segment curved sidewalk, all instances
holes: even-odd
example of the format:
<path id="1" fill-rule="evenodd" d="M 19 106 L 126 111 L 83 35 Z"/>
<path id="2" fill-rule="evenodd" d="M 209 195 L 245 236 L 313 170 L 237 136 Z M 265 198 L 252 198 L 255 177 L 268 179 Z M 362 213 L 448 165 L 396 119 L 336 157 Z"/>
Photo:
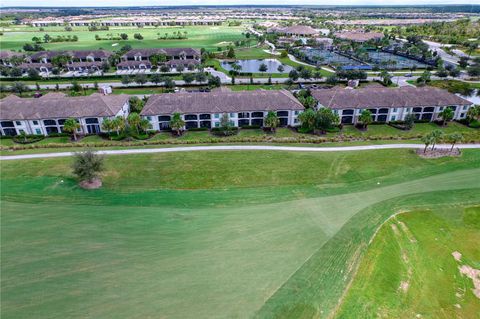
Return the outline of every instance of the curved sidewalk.
<path id="1" fill-rule="evenodd" d="M 160 153 L 184 152 L 197 151 L 221 151 L 250 150 L 279 151 L 310 152 L 326 152 L 349 151 L 375 150 L 386 149 L 416 149 L 426 147 L 422 144 L 386 144 L 382 145 L 371 145 L 355 146 L 333 147 L 317 147 L 313 146 L 309 147 L 283 146 L 255 145 L 234 145 L 212 146 L 193 146 L 183 147 L 161 148 L 130 149 L 118 150 L 101 150 L 97 151 L 98 154 L 109 155 L 120 155 L 137 154 Z M 11 160 L 65 157 L 72 156 L 76 152 L 60 152 L 58 153 L 46 153 L 4 156 L 0 156 L 0 161 Z M 480 149 L 480 144 L 459 144 L 455 146 L 462 149 Z M 445 144 L 438 144 L 437 148 L 449 148 L 452 146 Z"/>

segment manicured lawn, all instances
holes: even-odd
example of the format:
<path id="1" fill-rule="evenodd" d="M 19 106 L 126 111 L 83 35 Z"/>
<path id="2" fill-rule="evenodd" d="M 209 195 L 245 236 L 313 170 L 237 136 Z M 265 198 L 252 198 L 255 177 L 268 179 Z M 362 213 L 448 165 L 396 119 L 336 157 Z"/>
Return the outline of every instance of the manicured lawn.
<path id="1" fill-rule="evenodd" d="M 293 130 L 286 128 L 278 128 L 274 134 L 265 133 L 260 129 L 241 129 L 237 135 L 226 137 L 217 137 L 211 134 L 207 131 L 187 131 L 180 137 L 174 137 L 171 133 L 165 132 L 159 133 L 145 141 L 149 142 L 162 141 L 166 143 L 180 143 L 183 141 L 189 141 L 198 143 L 231 142 L 241 142 L 258 143 L 270 141 L 277 138 L 279 143 L 286 141 L 279 139 L 286 138 L 290 144 L 292 139 L 298 139 L 298 143 L 305 143 L 317 141 L 324 142 L 328 139 L 335 138 L 348 139 L 358 139 L 367 141 L 372 140 L 403 140 L 407 141 L 413 139 L 417 141 L 424 135 L 434 130 L 440 130 L 446 134 L 457 132 L 462 134 L 465 142 L 480 141 L 480 130 L 471 128 L 455 122 L 450 122 L 447 126 L 443 127 L 433 123 L 416 123 L 413 129 L 409 131 L 403 131 L 387 125 L 370 125 L 366 131 L 362 131 L 351 125 L 345 125 L 341 132 L 329 133 L 320 136 L 309 134 L 301 134 Z M 121 146 L 122 141 L 109 141 L 98 136 L 89 136 L 78 141 L 81 143 L 96 143 L 100 142 L 106 146 L 113 143 L 116 146 Z M 46 145 L 48 144 L 69 143 L 69 137 L 55 138 L 46 138 L 34 144 Z M 1 139 L 0 146 L 5 147 L 12 147 L 19 144 L 14 143 L 11 139 Z M 130 140 L 128 143 L 134 145 L 137 143 L 141 145 L 143 141 Z M 242 88 L 250 89 L 258 86 L 242 86 Z M 243 138 L 255 137 L 255 140 L 247 140 Z"/>
<path id="2" fill-rule="evenodd" d="M 115 50 L 123 46 L 128 44 L 135 48 L 170 47 L 184 47 L 205 48 L 210 50 L 214 50 L 218 47 L 225 47 L 233 42 L 246 39 L 242 33 L 246 28 L 242 26 L 236 27 L 230 27 L 226 25 L 220 26 L 197 26 L 175 27 L 146 27 L 142 28 L 130 27 L 113 27 L 106 31 L 100 31 L 90 32 L 85 28 L 73 28 L 73 31 L 67 32 L 56 27 L 45 27 L 43 32 L 39 32 L 38 28 L 26 28 L 10 31 L 5 31 L 1 37 L 2 49 L 17 50 L 21 49 L 25 43 L 30 43 L 33 36 L 43 36 L 46 32 L 53 37 L 60 35 L 77 35 L 79 40 L 76 42 L 66 42 L 41 44 L 48 50 L 63 50 L 67 49 L 78 50 L 100 49 Z M 162 37 L 166 33 L 172 34 L 178 31 L 182 32 L 187 32 L 188 39 L 180 40 L 158 40 L 158 32 Z M 113 41 L 107 40 L 95 41 L 95 34 L 105 38 L 109 34 L 117 35 L 121 33 L 128 33 L 128 40 L 124 41 Z M 134 33 L 140 33 L 145 39 L 140 41 L 133 38 Z"/>
<path id="3" fill-rule="evenodd" d="M 474 287 L 471 279 L 461 275 L 458 268 L 464 266 L 480 269 L 480 250 L 478 244 L 480 240 L 480 206 L 468 208 L 457 206 L 441 206 L 426 210 L 421 210 L 399 215 L 385 224 L 380 230 L 361 263 L 352 285 L 338 313 L 338 318 L 352 318 L 367 317 L 375 313 L 381 313 L 383 317 L 394 318 L 415 318 L 419 313 L 422 317 L 439 318 L 475 318 L 480 312 L 480 301 L 472 292 Z M 455 252 L 461 253 L 461 260 L 457 262 L 451 254 Z"/>
<path id="4" fill-rule="evenodd" d="M 1 162 L 1 255 L 1 283 L 2 313 L 7 318 L 25 318 L 34 313 L 36 318 L 51 318 L 52 312 L 61 317 L 79 318 L 88 316 L 107 318 L 130 317 L 208 318 L 217 317 L 274 317 L 297 318 L 301 316 L 328 314 L 336 304 L 369 238 L 382 221 L 397 210 L 444 203 L 478 203 L 478 175 L 480 171 L 480 151 L 468 150 L 459 158 L 423 160 L 409 150 L 383 150 L 367 152 L 307 153 L 251 151 L 173 153 L 107 157 L 103 189 L 92 191 L 79 190 L 70 172 L 71 158 L 62 158 Z"/>
<path id="5" fill-rule="evenodd" d="M 416 123 L 412 129 L 407 131 L 400 130 L 388 125 L 369 125 L 367 130 L 363 131 L 351 125 L 345 125 L 341 133 L 342 134 L 367 138 L 376 137 L 397 136 L 400 138 L 417 138 L 434 130 L 439 130 L 446 134 L 457 132 L 462 133 L 466 139 L 480 139 L 480 130 L 467 127 L 467 126 L 455 122 L 451 122 L 444 126 L 440 126 L 434 123 Z"/>

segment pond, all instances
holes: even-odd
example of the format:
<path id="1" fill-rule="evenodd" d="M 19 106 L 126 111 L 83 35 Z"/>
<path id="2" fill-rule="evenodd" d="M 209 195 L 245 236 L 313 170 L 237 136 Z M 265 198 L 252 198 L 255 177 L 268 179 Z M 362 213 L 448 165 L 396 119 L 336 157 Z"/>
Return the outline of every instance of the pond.
<path id="1" fill-rule="evenodd" d="M 237 60 L 236 63 L 242 67 L 239 73 L 260 73 L 259 68 L 262 63 L 267 66 L 267 71 L 263 73 L 288 73 L 294 68 L 288 65 L 284 65 L 284 72 L 279 72 L 278 67 L 283 64 L 275 59 L 260 59 L 258 60 Z M 220 61 L 222 67 L 228 71 L 232 70 L 232 66 L 233 62 L 225 61 Z"/>

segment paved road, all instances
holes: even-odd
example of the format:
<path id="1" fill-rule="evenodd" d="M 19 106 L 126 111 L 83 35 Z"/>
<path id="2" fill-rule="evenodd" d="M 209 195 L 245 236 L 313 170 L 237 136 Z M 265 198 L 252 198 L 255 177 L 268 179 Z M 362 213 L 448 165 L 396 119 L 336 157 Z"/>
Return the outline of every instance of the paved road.
<path id="1" fill-rule="evenodd" d="M 208 146 L 195 146 L 183 147 L 161 148 L 132 149 L 118 150 L 101 150 L 97 151 L 98 154 L 107 155 L 120 155 L 135 154 L 158 153 L 186 152 L 199 151 L 230 151 L 241 150 L 245 151 L 252 150 L 277 151 L 312 152 L 326 152 L 349 151 L 375 150 L 386 149 L 413 149 L 424 148 L 424 144 L 385 144 L 383 145 L 346 146 L 342 147 L 303 147 L 281 146 L 255 145 L 238 145 Z M 0 161 L 13 160 L 47 158 L 66 157 L 74 155 L 74 152 L 61 152 L 57 153 L 30 154 L 22 155 L 0 156 Z M 480 149 L 480 144 L 460 144 L 455 147 L 462 149 Z M 449 148 L 452 146 L 445 144 L 438 144 L 437 148 Z"/>

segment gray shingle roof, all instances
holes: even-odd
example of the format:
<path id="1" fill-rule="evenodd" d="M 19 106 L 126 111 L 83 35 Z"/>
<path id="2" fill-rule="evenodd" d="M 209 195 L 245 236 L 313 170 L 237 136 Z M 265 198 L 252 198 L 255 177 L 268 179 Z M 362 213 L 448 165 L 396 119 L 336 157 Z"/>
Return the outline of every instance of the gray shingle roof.
<path id="1" fill-rule="evenodd" d="M 216 113 L 239 112 L 281 110 L 304 110 L 303 105 L 289 92 L 285 90 L 279 90 L 275 91 L 244 91 L 234 92 L 218 91 L 206 93 L 176 93 L 152 95 L 148 101 L 140 114 L 145 116 L 149 115 L 170 114 L 177 112 L 185 114 L 188 113 Z"/>
<path id="2" fill-rule="evenodd" d="M 367 87 L 360 89 L 348 89 L 340 88 L 312 90 L 311 94 L 322 105 L 334 109 L 341 109 L 354 108 L 358 109 L 383 107 L 390 108 L 396 108 L 422 106 L 439 106 L 462 105 L 471 105 L 472 103 L 460 97 L 445 90 L 431 87 L 426 87 L 416 88 L 412 87 L 390 88 Z"/>
<path id="3" fill-rule="evenodd" d="M 63 55 L 81 59 L 85 58 L 88 56 L 92 56 L 95 58 L 106 58 L 110 57 L 113 53 L 105 50 L 78 50 L 62 51 L 58 51 L 40 51 L 33 54 L 29 57 L 33 60 L 37 60 L 43 58 L 48 58 L 50 59 L 57 56 Z"/>
<path id="4" fill-rule="evenodd" d="M 56 93 L 46 95 L 39 98 L 21 98 L 7 97 L 0 100 L 0 120 L 34 120 L 58 118 L 67 118 L 72 117 L 76 118 L 87 117 L 95 117 L 114 116 L 120 111 L 122 107 L 129 99 L 129 95 L 109 95 L 107 96 L 96 93 L 89 96 L 70 97 Z"/>
<path id="5" fill-rule="evenodd" d="M 19 56 L 23 56 L 24 54 L 19 52 L 9 51 L 10 50 L 6 50 L 4 51 L 0 51 L 0 59 L 9 59 L 13 57 Z"/>

